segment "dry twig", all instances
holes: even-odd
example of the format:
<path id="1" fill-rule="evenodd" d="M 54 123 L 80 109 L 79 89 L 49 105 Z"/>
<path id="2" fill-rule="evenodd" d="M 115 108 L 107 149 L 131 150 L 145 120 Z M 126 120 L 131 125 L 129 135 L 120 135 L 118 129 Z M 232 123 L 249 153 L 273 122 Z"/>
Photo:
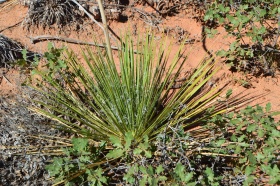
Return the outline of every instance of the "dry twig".
<path id="1" fill-rule="evenodd" d="M 41 41 L 52 40 L 57 40 L 66 42 L 75 44 L 86 45 L 94 46 L 104 48 L 106 48 L 106 46 L 102 44 L 98 44 L 94 42 L 87 42 L 74 39 L 61 37 L 57 36 L 45 35 L 40 35 L 42 36 L 30 37 L 29 37 L 31 41 L 32 44 L 34 44 Z M 115 46 L 110 46 L 112 50 L 122 50 L 119 47 Z M 134 53 L 140 53 L 135 50 Z"/>

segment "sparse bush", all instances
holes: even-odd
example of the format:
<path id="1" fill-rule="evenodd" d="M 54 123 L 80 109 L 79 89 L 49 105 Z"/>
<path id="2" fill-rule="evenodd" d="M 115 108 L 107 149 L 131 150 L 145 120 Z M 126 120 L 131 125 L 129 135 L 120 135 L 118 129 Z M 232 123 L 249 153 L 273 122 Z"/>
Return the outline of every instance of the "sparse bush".
<path id="1" fill-rule="evenodd" d="M 257 75 L 267 75 L 274 76 L 276 70 L 279 70 L 280 65 L 279 61 L 280 57 L 279 34 L 280 34 L 280 0 L 271 0 L 267 1 L 261 0 L 253 1 L 249 0 L 241 1 L 223 1 L 217 0 L 210 5 L 205 13 L 204 20 L 209 27 L 206 29 L 206 33 L 213 34 L 214 27 L 218 25 L 223 26 L 229 35 L 230 36 L 235 38 L 235 40 L 230 46 L 229 50 L 222 50 L 217 53 L 221 56 L 225 58 L 226 62 L 231 66 L 233 70 L 244 71 Z"/>
<path id="2" fill-rule="evenodd" d="M 31 0 L 29 4 L 28 5 L 28 12 L 24 22 L 25 27 L 29 30 L 31 28 L 36 26 L 37 27 L 41 26 L 44 28 L 49 27 L 55 24 L 60 28 L 70 24 L 76 24 L 78 25 L 82 23 L 81 14 L 78 8 L 72 1 L 66 0 L 51 0 L 39 1 Z"/>
<path id="3" fill-rule="evenodd" d="M 171 128 L 172 133 L 160 133 L 155 140 L 150 141 L 147 136 L 136 146 L 133 145 L 134 139 L 131 133 L 126 134 L 124 144 L 119 139 L 112 136 L 109 141 L 111 143 L 102 142 L 97 146 L 92 143 L 87 139 L 73 139 L 73 148 L 64 149 L 65 157 L 55 158 L 53 163 L 46 167 L 52 176 L 55 176 L 57 181 L 65 180 L 69 181 L 68 184 L 81 183 L 85 185 L 119 184 L 126 185 L 157 185 L 161 184 L 168 185 L 244 185 L 279 184 L 279 144 L 280 133 L 277 129 L 280 123 L 274 121 L 273 116 L 276 113 L 269 113 L 270 108 L 270 104 L 267 104 L 265 112 L 260 106 L 246 108 L 237 113 L 229 113 L 222 115 L 218 115 L 208 121 L 206 125 L 196 130 L 187 132 L 180 125 Z"/>

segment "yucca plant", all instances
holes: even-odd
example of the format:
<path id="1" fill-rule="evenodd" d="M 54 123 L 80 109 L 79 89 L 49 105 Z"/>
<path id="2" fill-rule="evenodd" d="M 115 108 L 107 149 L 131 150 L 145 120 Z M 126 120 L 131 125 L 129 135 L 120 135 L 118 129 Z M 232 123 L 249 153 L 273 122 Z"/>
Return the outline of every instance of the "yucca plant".
<path id="1" fill-rule="evenodd" d="M 56 71 L 51 73 L 41 70 L 36 70 L 36 74 L 40 77 L 40 85 L 32 86 L 45 96 L 40 100 L 33 100 L 41 106 L 30 109 L 51 119 L 57 121 L 56 125 L 60 128 L 93 140 L 108 140 L 110 136 L 115 136 L 123 140 L 126 133 L 132 133 L 136 142 L 140 142 L 146 134 L 151 139 L 161 132 L 165 130 L 170 126 L 181 124 L 185 127 L 197 124 L 198 122 L 217 114 L 225 111 L 225 107 L 214 100 L 222 92 L 213 87 L 204 91 L 204 87 L 217 70 L 213 69 L 215 64 L 212 59 L 201 62 L 197 68 L 181 83 L 180 88 L 176 85 L 186 60 L 186 56 L 183 56 L 182 47 L 177 52 L 170 61 L 169 59 L 170 47 L 162 43 L 158 44 L 153 41 L 149 35 L 144 42 L 137 41 L 136 48 L 130 36 L 125 38 L 118 54 L 119 63 L 112 61 L 108 56 L 99 50 L 94 54 L 90 49 L 85 49 L 83 55 L 86 65 L 81 63 L 77 58 L 76 54 L 68 51 L 62 61 L 60 57 L 48 59 L 47 67 L 64 66 Z M 215 109 L 210 110 L 208 109 L 215 105 Z"/>

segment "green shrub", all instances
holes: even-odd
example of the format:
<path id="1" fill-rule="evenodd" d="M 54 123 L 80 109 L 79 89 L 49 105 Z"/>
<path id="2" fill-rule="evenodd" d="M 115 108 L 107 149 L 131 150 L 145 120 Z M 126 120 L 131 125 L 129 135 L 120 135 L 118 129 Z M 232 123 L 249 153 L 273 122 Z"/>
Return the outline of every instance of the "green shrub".
<path id="1" fill-rule="evenodd" d="M 279 173 L 279 142 L 280 134 L 278 128 L 280 123 L 274 121 L 273 117 L 274 113 L 269 113 L 270 108 L 270 104 L 267 104 L 265 112 L 261 106 L 252 107 L 248 107 L 236 113 L 229 113 L 213 117 L 204 127 L 188 132 L 184 131 L 181 126 L 171 127 L 172 133 L 162 133 L 157 136 L 156 140 L 150 141 L 147 136 L 136 146 L 132 146 L 134 139 L 131 133 L 126 134 L 124 143 L 112 136 L 110 139 L 112 146 L 102 142 L 97 148 L 90 144 L 88 139 L 73 139 L 73 148 L 65 149 L 65 157 L 57 158 L 47 168 L 51 175 L 56 177 L 57 181 L 68 180 L 69 185 L 76 183 L 83 183 L 83 185 L 98 185 L 114 183 L 124 185 L 157 185 L 161 184 L 168 185 L 249 185 L 276 184 L 280 184 Z"/>
<path id="2" fill-rule="evenodd" d="M 278 129 L 280 122 L 275 122 L 273 116 L 280 113 L 270 113 L 271 105 L 269 102 L 265 108 L 258 105 L 255 107 L 248 106 L 237 114 L 229 113 L 220 118 L 214 117 L 212 121 L 214 123 L 227 123 L 223 127 L 219 126 L 218 130 L 224 130 L 224 135 L 216 138 L 217 144 L 216 142 L 211 144 L 213 148 L 217 148 L 214 152 L 222 154 L 229 154 L 236 155 L 236 158 L 230 161 L 234 164 L 233 170 L 235 174 L 244 176 L 244 185 L 259 184 L 263 182 L 268 182 L 271 184 L 280 184 L 279 173 L 279 167 L 280 131 Z M 265 180 L 265 176 L 269 176 L 269 180 Z"/>
<path id="3" fill-rule="evenodd" d="M 68 51 L 64 59 L 61 55 L 62 50 L 50 47 L 50 51 L 45 54 L 46 61 L 45 68 L 38 68 L 33 70 L 33 74 L 36 74 L 37 82 L 33 78 L 33 87 L 44 95 L 40 100 L 33 100 L 40 106 L 30 109 L 55 121 L 58 128 L 74 133 L 78 134 L 89 139 L 98 140 L 104 140 L 108 141 L 110 136 L 114 136 L 123 141 L 126 133 L 132 133 L 137 144 L 146 134 L 151 139 L 164 130 L 167 126 L 174 126 L 181 122 L 183 126 L 189 126 L 194 125 L 205 118 L 210 117 L 220 112 L 225 111 L 226 106 L 221 106 L 224 104 L 214 101 L 221 91 L 212 87 L 204 88 L 208 81 L 217 70 L 213 69 L 215 63 L 212 60 L 204 61 L 180 84 L 180 88 L 174 92 L 174 88 L 178 86 L 177 81 L 186 59 L 180 49 L 175 55 L 170 64 L 168 62 L 170 49 L 162 43 L 154 43 L 148 35 L 142 45 L 139 40 L 135 46 L 139 54 L 135 54 L 132 40 L 129 37 L 124 40 L 125 45 L 119 52 L 119 69 L 114 61 L 109 60 L 107 55 L 98 50 L 96 54 L 89 50 L 85 50 L 83 55 L 86 65 L 81 64 L 74 53 Z M 220 106 L 208 113 L 208 108 L 216 104 Z"/>
<path id="4" fill-rule="evenodd" d="M 223 26 L 229 35 L 235 38 L 235 41 L 230 46 L 229 50 L 222 50 L 217 53 L 221 56 L 224 57 L 227 62 L 233 69 L 246 71 L 259 76 L 260 74 L 273 76 L 275 72 L 280 66 L 279 60 L 280 56 L 279 36 L 280 30 L 280 0 L 271 0 L 267 1 L 261 0 L 254 1 L 248 0 L 238 2 L 232 1 L 224 1 L 216 0 L 208 8 L 204 16 L 204 20 L 210 27 L 205 30 L 208 35 L 212 35 L 214 30 L 213 26 L 218 25 Z"/>

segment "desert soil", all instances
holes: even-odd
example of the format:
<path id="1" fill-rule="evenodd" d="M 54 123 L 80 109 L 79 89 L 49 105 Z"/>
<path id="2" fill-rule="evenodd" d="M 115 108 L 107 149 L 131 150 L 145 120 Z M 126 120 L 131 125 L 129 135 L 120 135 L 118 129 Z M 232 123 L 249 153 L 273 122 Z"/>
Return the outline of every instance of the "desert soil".
<path id="1" fill-rule="evenodd" d="M 18 147 L 26 147 L 40 145 L 51 145 L 53 143 L 35 139 L 29 136 L 41 134 L 50 135 L 54 134 L 61 135 L 59 132 L 51 129 L 46 125 L 49 121 L 34 114 L 27 110 L 26 107 L 31 105 L 30 99 L 36 97 L 36 93 L 29 88 L 20 86 L 26 76 L 16 68 L 8 70 L 3 68 L 0 71 L 0 185 L 49 185 L 48 176 L 43 167 L 48 160 L 48 157 L 44 155 L 21 155 L 17 156 L 11 155 L 15 152 L 19 152 L 24 153 L 24 148 L 20 150 Z M 174 45 L 173 53 L 177 51 L 179 46 L 177 43 L 180 31 L 184 30 L 184 35 L 195 42 L 184 44 L 188 54 L 188 60 L 184 70 L 189 70 L 195 67 L 202 59 L 208 55 L 203 47 L 201 35 L 202 27 L 200 23 L 193 19 L 191 14 L 185 12 L 181 12 L 174 16 L 168 16 L 162 19 L 158 28 L 152 27 L 131 13 L 127 12 L 128 19 L 121 21 L 109 21 L 109 25 L 118 37 L 127 31 L 131 33 L 139 33 L 150 29 L 157 30 L 156 39 L 162 39 L 161 30 L 170 28 L 179 29 L 179 31 L 171 33 L 169 41 Z M 0 33 L 20 43 L 25 47 L 34 52 L 44 53 L 47 49 L 48 41 L 39 42 L 35 44 L 32 43 L 30 38 L 42 35 L 50 35 L 75 39 L 82 41 L 93 41 L 93 37 L 98 37 L 102 36 L 102 31 L 95 24 L 90 21 L 79 31 L 71 31 L 65 28 L 61 33 L 58 29 L 52 28 L 44 30 L 41 28 L 34 29 L 30 31 L 24 29 L 21 23 L 24 19 L 27 12 L 27 8 L 21 5 L 17 4 L 0 11 Z M 252 97 L 262 94 L 265 95 L 250 103 L 250 105 L 254 105 L 258 104 L 263 105 L 271 101 L 273 110 L 280 110 L 279 91 L 280 93 L 280 82 L 278 83 L 279 74 L 274 77 L 255 77 L 241 73 L 231 72 L 228 67 L 220 60 L 217 65 L 221 68 L 217 75 L 211 81 L 217 86 L 229 83 L 228 88 L 233 90 L 234 94 L 242 93 L 244 96 L 248 94 Z M 228 38 L 224 38 L 225 34 L 223 28 L 219 28 L 219 32 L 217 36 L 211 39 L 206 39 L 206 48 L 210 51 L 216 51 L 222 48 L 227 49 L 232 39 Z M 81 46 L 58 41 L 53 41 L 56 47 L 64 46 L 68 46 L 76 52 L 80 52 Z M 250 84 L 249 88 L 242 87 L 242 80 L 247 80 Z M 154 11 L 148 7 L 140 6 L 148 12 Z M 112 39 L 112 45 L 117 44 Z"/>

